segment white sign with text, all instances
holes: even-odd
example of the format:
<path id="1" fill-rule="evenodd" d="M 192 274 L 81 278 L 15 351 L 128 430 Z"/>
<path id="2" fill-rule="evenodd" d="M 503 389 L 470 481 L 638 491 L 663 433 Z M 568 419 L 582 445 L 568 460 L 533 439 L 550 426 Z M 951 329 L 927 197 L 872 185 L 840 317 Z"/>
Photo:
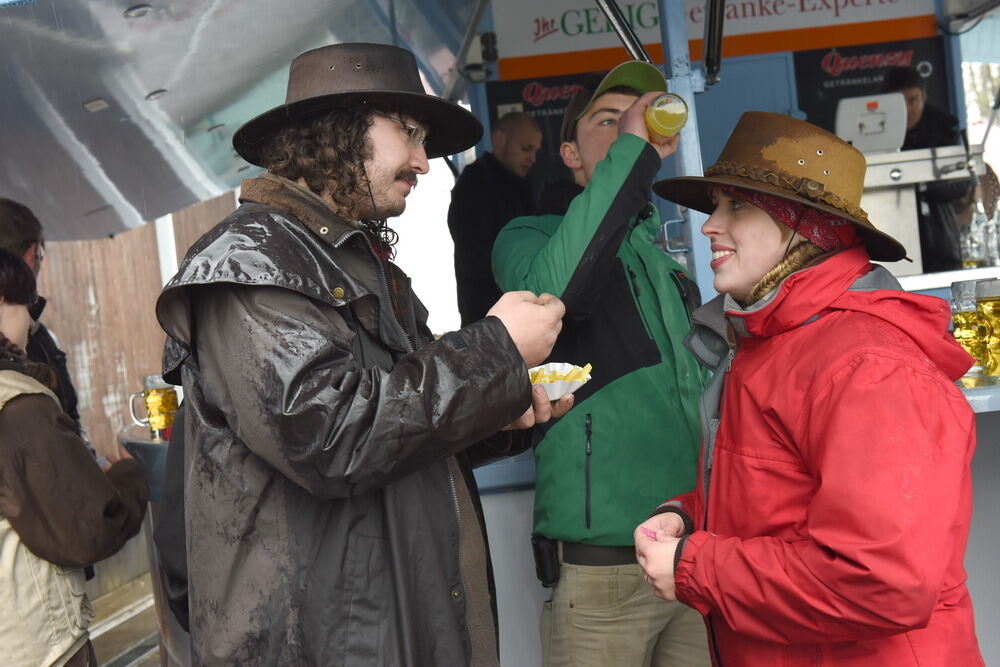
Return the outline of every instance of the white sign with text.
<path id="1" fill-rule="evenodd" d="M 602 12 L 594 2 L 586 0 L 549 0 L 542 4 L 535 0 L 496 0 L 492 5 L 500 55 L 509 58 L 617 47 L 620 42 Z M 726 3 L 724 35 L 740 35 L 832 26 L 934 15 L 934 0 L 731 0 Z M 644 44 L 661 42 L 657 1 L 647 0 L 639 2 L 619 2 L 622 12 Z M 701 39 L 704 28 L 704 0 L 685 0 L 688 39 Z"/>

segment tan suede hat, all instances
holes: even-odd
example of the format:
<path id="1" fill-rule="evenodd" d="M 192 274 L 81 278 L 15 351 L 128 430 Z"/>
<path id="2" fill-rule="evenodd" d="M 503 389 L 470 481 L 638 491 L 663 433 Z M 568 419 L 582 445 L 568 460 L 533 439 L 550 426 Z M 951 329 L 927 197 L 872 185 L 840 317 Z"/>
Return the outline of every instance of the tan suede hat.
<path id="1" fill-rule="evenodd" d="M 710 214 L 714 208 L 710 196 L 712 185 L 728 185 L 778 196 L 839 216 L 853 223 L 873 259 L 880 261 L 898 261 L 905 258 L 906 250 L 897 240 L 875 228 L 860 205 L 864 184 L 866 161 L 864 155 L 851 145 L 817 126 L 785 115 L 750 110 L 742 115 L 715 164 L 705 170 L 705 177 L 674 177 L 657 182 L 651 187 L 657 195 L 692 209 Z"/>

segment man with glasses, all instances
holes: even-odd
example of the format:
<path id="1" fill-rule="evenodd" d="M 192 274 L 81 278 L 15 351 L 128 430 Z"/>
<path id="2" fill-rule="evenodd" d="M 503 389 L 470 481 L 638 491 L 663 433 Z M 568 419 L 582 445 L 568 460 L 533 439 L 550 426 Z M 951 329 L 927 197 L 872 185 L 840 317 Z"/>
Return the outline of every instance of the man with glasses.
<path id="1" fill-rule="evenodd" d="M 392 46 L 342 43 L 301 54 L 291 65 L 286 103 L 248 122 L 233 136 L 236 151 L 268 172 L 243 182 L 240 208 L 195 243 L 157 303 L 157 317 L 168 335 L 164 377 L 185 387 L 185 511 L 190 621 L 194 662 L 207 665 L 498 665 L 495 601 L 481 511 L 470 466 L 523 450 L 529 444 L 521 429 L 567 412 L 572 398 L 550 405 L 543 392 L 533 392 L 526 371 L 548 354 L 561 326 L 563 303 L 551 296 L 520 292 L 503 295 L 484 320 L 435 340 L 426 326 L 427 313 L 392 260 L 395 235 L 385 221 L 403 212 L 408 195 L 432 158 L 464 150 L 480 139 L 481 125 L 461 107 L 424 93 L 412 53 Z"/>

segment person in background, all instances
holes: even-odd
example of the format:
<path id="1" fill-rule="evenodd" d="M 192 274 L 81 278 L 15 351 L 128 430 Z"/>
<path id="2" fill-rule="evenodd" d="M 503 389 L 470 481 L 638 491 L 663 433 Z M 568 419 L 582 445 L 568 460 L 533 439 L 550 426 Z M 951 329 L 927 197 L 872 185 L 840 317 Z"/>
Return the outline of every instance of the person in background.
<path id="1" fill-rule="evenodd" d="M 536 480 L 533 540 L 539 577 L 555 590 L 543 609 L 541 623 L 543 662 L 546 666 L 599 667 L 692 666 L 709 664 L 705 631 L 699 615 L 684 605 L 657 599 L 643 582 L 632 540 L 632 530 L 664 497 L 690 489 L 695 484 L 699 439 L 697 402 L 705 376 L 681 342 L 690 327 L 689 309 L 697 303 L 697 288 L 679 265 L 654 243 L 661 234 L 659 215 L 650 202 L 650 186 L 664 159 L 676 150 L 678 136 L 662 144 L 650 143 L 642 113 L 666 84 L 661 73 L 652 65 L 633 61 L 616 67 L 593 89 L 583 89 L 570 102 L 563 120 L 561 154 L 580 191 L 562 212 L 515 219 L 500 232 L 493 251 L 493 268 L 500 288 L 550 292 L 559 295 L 567 307 L 566 323 L 549 360 L 592 365 L 592 379 L 577 390 L 575 406 L 563 418 L 535 427 Z"/>
<path id="2" fill-rule="evenodd" d="M 455 271 L 459 310 L 463 326 L 482 319 L 501 295 L 490 269 L 490 259 L 494 241 L 501 228 L 512 219 L 532 212 L 532 200 L 528 176 L 542 142 L 542 128 L 532 116 L 521 112 L 511 112 L 499 119 L 492 133 L 492 152 L 487 152 L 464 169 L 452 190 L 447 223 L 454 243 Z"/>
<path id="3" fill-rule="evenodd" d="M 48 365 L 55 373 L 57 385 L 54 389 L 63 410 L 73 421 L 76 433 L 86 441 L 86 435 L 78 410 L 78 397 L 67 366 L 67 356 L 60 348 L 54 336 L 40 320 L 46 304 L 46 298 L 39 296 L 30 309 L 33 322 L 31 335 L 26 352 L 30 360 Z M 40 221 L 28 207 L 18 202 L 5 198 L 0 198 L 0 247 L 21 257 L 38 277 L 45 254 L 43 229 Z"/>
<path id="4" fill-rule="evenodd" d="M 921 251 L 924 273 L 962 269 L 960 232 L 954 208 L 973 187 L 974 181 L 970 178 L 959 178 L 918 184 L 918 221 Z M 902 150 L 910 150 L 946 146 L 963 145 L 963 139 L 958 127 L 958 119 L 928 102 L 925 80 L 915 67 L 896 67 L 888 70 L 882 84 L 882 93 L 897 92 L 903 94 L 906 105 L 906 133 Z"/>
<path id="5" fill-rule="evenodd" d="M 690 347 L 715 373 L 703 399 L 703 452 L 697 489 L 668 501 L 634 532 L 639 561 L 658 596 L 690 605 L 705 617 L 717 663 L 729 667 L 773 665 L 865 666 L 982 665 L 963 563 L 971 519 L 971 463 L 976 442 L 974 413 L 954 382 L 973 362 L 948 332 L 950 305 L 938 298 L 904 292 L 889 272 L 871 261 L 899 261 L 907 252 L 896 240 L 876 229 L 860 206 L 866 158 L 851 145 L 809 123 L 778 114 L 747 112 L 742 116 L 718 160 L 702 177 L 669 178 L 652 186 L 660 196 L 711 215 L 701 228 L 711 242 L 714 285 L 720 295 L 695 312 Z"/>
<path id="6" fill-rule="evenodd" d="M 149 495 L 142 467 L 127 455 L 103 471 L 76 432 L 72 421 L 62 410 L 54 392 L 55 378 L 49 366 L 29 360 L 25 353 L 32 320 L 28 309 L 36 300 L 34 274 L 20 257 L 0 248 L 0 639 L 4 665 L 32 667 L 39 665 L 97 666 L 88 631 L 93 613 L 84 589 L 84 568 L 117 552 L 140 528 Z"/>
<path id="7" fill-rule="evenodd" d="M 184 498 L 189 614 L 194 662 L 203 665 L 499 665 L 496 614 L 488 548 L 472 466 L 522 451 L 530 444 L 524 428 L 566 412 L 573 398 L 551 405 L 541 387 L 531 388 L 527 369 L 547 356 L 560 328 L 564 307 L 556 297 L 519 292 L 503 295 L 482 320 L 435 339 L 426 325 L 427 313 L 392 258 L 394 237 L 386 219 L 403 213 L 408 195 L 433 158 L 474 146 L 483 129 L 475 118 L 456 104 L 425 94 L 413 54 L 391 45 L 339 43 L 300 54 L 291 64 L 287 102 L 246 123 L 233 137 L 236 151 L 268 172 L 241 184 L 241 207 L 195 242 L 157 302 L 157 318 L 168 335 L 164 358 L 164 379 L 184 386 Z"/>

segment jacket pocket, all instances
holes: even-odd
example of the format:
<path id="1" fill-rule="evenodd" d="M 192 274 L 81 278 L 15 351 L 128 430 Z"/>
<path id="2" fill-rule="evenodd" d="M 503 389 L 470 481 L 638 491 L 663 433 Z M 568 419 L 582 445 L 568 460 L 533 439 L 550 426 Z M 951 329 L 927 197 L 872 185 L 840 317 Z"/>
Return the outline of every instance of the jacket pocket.
<path id="1" fill-rule="evenodd" d="M 585 456 L 585 524 L 588 531 L 591 527 L 591 518 L 592 514 L 591 503 L 591 480 L 592 442 L 592 413 L 587 413 L 584 420 L 585 442 L 584 452 Z"/>
<path id="2" fill-rule="evenodd" d="M 86 594 L 85 587 L 85 577 L 82 569 L 66 568 L 59 566 L 53 566 L 55 574 L 54 587 L 58 589 L 57 593 L 61 602 L 61 608 L 63 616 L 60 620 L 65 623 L 65 627 L 71 632 L 73 638 L 81 636 L 87 629 L 93 617 L 93 611 Z"/>
<path id="3" fill-rule="evenodd" d="M 625 269 L 629 277 L 629 281 L 632 289 L 632 298 L 636 312 L 637 312 L 648 337 L 652 340 L 652 330 L 641 307 L 640 300 L 641 291 L 637 276 L 632 267 L 626 266 Z"/>

